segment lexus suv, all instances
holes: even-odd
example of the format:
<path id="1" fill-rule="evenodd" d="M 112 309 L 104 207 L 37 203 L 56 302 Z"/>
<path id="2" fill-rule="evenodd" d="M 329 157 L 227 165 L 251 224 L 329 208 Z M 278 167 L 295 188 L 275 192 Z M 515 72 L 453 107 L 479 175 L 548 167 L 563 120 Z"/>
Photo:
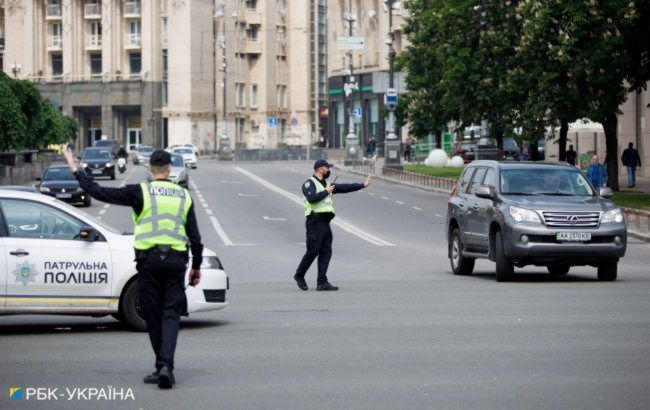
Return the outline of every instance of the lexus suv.
<path id="1" fill-rule="evenodd" d="M 621 210 L 608 199 L 613 194 L 610 188 L 595 189 L 575 167 L 563 163 L 539 162 L 534 163 L 522 162 L 474 161 L 464 170 L 451 193 L 448 203 L 447 223 L 448 255 L 453 273 L 459 275 L 471 275 L 477 258 L 484 258 L 496 262 L 496 281 L 508 281 L 513 279 L 514 267 L 523 267 L 527 265 L 546 266 L 551 275 L 566 275 L 572 266 L 593 266 L 597 268 L 597 278 L 602 281 L 616 281 L 618 260 L 626 253 L 627 231 Z"/>

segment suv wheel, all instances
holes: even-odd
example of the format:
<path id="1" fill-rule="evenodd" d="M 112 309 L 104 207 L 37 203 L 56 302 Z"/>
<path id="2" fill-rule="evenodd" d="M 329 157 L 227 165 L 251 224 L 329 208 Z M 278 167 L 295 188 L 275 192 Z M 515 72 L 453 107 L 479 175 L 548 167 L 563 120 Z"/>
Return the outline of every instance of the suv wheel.
<path id="1" fill-rule="evenodd" d="M 514 266 L 512 262 L 508 259 L 504 252 L 503 240 L 501 231 L 497 231 L 495 239 L 495 249 L 496 271 L 496 280 L 499 282 L 503 282 L 512 280 L 514 273 Z"/>
<path id="2" fill-rule="evenodd" d="M 547 266 L 548 272 L 552 275 L 565 275 L 569 272 L 570 268 L 570 266 L 561 264 L 557 265 L 551 265 Z"/>
<path id="3" fill-rule="evenodd" d="M 450 261 L 452 272 L 456 275 L 469 275 L 472 273 L 475 263 L 475 259 L 462 256 L 463 245 L 460 238 L 459 230 L 457 228 L 452 231 L 450 239 L 451 241 L 451 254 Z"/>
<path id="4" fill-rule="evenodd" d="M 600 264 L 597 269 L 597 276 L 599 281 L 615 281 L 617 278 L 617 262 L 606 262 Z"/>

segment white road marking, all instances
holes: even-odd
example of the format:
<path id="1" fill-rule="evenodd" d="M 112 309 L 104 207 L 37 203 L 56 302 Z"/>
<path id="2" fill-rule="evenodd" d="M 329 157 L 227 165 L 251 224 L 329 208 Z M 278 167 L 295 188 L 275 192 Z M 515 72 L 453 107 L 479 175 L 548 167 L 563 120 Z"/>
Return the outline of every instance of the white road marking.
<path id="1" fill-rule="evenodd" d="M 269 221 L 287 221 L 287 219 L 285 218 L 276 218 L 265 216 L 263 216 L 263 219 Z"/>
<path id="2" fill-rule="evenodd" d="M 110 206 L 110 204 L 104 204 L 103 209 L 105 210 L 109 208 Z"/>
<path id="3" fill-rule="evenodd" d="M 208 215 L 213 215 L 213 213 L 211 209 L 210 208 L 206 208 L 205 211 Z"/>
<path id="4" fill-rule="evenodd" d="M 417 211 L 422 211 L 422 209 L 416 206 L 414 206 L 411 208 Z"/>
<path id="5" fill-rule="evenodd" d="M 385 196 L 382 196 L 381 199 L 386 200 L 390 199 L 389 198 Z"/>
<path id="6" fill-rule="evenodd" d="M 222 180 L 221 182 L 224 184 L 241 184 L 241 181 L 234 181 Z"/>
<path id="7" fill-rule="evenodd" d="M 233 245 L 233 243 L 225 232 L 221 226 L 221 225 L 215 216 L 209 216 L 210 220 L 214 228 L 218 235 L 224 243 L 224 244 L 229 246 Z"/>
<path id="8" fill-rule="evenodd" d="M 241 197 L 258 197 L 261 195 L 257 194 L 248 194 L 238 193 L 238 196 Z"/>
<path id="9" fill-rule="evenodd" d="M 404 205 L 404 202 L 400 201 L 396 201 L 396 203 L 400 205 Z"/>
<path id="10" fill-rule="evenodd" d="M 332 225 L 336 226 L 376 246 L 395 246 L 395 245 L 378 237 L 366 232 L 352 224 L 339 217 L 332 221 Z M 301 206 L 303 206 L 303 199 L 292 193 L 277 186 L 245 169 L 238 167 L 233 167 L 233 169 L 243 174 L 253 180 Z"/>
<path id="11" fill-rule="evenodd" d="M 98 214 L 99 215 L 104 215 L 106 213 L 106 209 L 101 209 Z"/>
<path id="12" fill-rule="evenodd" d="M 444 217 L 440 214 L 436 213 L 434 215 L 437 217 L 442 218 Z"/>
<path id="13" fill-rule="evenodd" d="M 368 195 L 373 196 L 375 196 L 375 193 L 369 192 Z"/>

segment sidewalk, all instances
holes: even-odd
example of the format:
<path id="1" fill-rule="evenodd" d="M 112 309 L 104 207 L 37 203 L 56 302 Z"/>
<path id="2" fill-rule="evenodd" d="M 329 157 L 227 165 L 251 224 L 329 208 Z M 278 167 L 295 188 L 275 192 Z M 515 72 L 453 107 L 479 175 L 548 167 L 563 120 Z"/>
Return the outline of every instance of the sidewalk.
<path id="1" fill-rule="evenodd" d="M 619 175 L 619 187 L 621 192 L 634 192 L 645 193 L 650 194 L 650 177 L 645 177 L 636 175 L 636 184 L 634 188 L 628 188 L 627 172 L 624 169 Z"/>

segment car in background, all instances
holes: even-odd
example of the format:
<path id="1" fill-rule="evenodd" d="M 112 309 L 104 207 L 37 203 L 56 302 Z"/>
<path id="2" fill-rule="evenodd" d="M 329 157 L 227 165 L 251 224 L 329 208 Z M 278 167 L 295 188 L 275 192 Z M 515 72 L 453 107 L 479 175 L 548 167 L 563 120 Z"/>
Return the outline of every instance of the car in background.
<path id="1" fill-rule="evenodd" d="M 566 275 L 572 266 L 593 266 L 597 268 L 597 278 L 601 281 L 616 281 L 618 260 L 626 253 L 627 230 L 621 209 L 607 199 L 613 194 L 611 188 L 595 189 L 578 169 L 565 163 L 553 162 L 501 162 L 480 160 L 472 163 L 465 168 L 452 192 L 448 202 L 447 224 L 448 254 L 453 274 L 468 275 L 472 273 L 476 259 L 488 259 L 496 263 L 496 281 L 513 280 L 514 268 L 528 265 L 545 266 L 551 275 Z"/>
<path id="2" fill-rule="evenodd" d="M 67 165 L 65 166 L 51 166 L 46 169 L 42 177 L 36 180 L 41 182 L 38 188 L 40 193 L 51 196 L 68 203 L 75 204 L 81 204 L 86 207 L 91 206 L 91 198 L 80 185 L 72 172 Z"/>
<path id="3" fill-rule="evenodd" d="M 545 160 L 545 150 L 546 140 L 543 138 L 541 138 L 537 141 L 539 161 L 540 160 Z"/>
<path id="4" fill-rule="evenodd" d="M 184 144 L 185 147 L 190 147 L 192 148 L 194 153 L 197 158 L 199 157 L 199 148 L 192 144 Z"/>
<path id="5" fill-rule="evenodd" d="M 108 177 L 113 180 L 115 179 L 115 157 L 109 149 L 105 148 L 98 148 L 86 148 L 83 153 L 81 159 L 81 166 L 87 174 L 92 177 Z"/>
<path id="6" fill-rule="evenodd" d="M 138 281 L 133 245 L 134 235 L 124 233 L 68 204 L 42 194 L 10 190 L 0 188 L 0 232 L 3 232 L 0 258 L 7 262 L 0 265 L 0 276 L 7 279 L 0 289 L 0 315 L 16 314 L 81 315 L 96 317 L 111 315 L 132 328 L 141 331 L 146 330 L 146 324 L 141 311 L 137 293 Z M 213 311 L 225 308 L 229 279 L 217 255 L 206 247 L 201 263 L 201 281 L 196 287 L 188 286 L 188 274 L 184 274 L 185 299 L 180 313 L 185 316 L 197 312 Z"/>
<path id="7" fill-rule="evenodd" d="M 186 166 L 191 168 L 196 169 L 198 165 L 198 159 L 194 152 L 194 149 L 191 147 L 182 146 L 179 146 L 172 148 L 172 154 L 178 154 L 182 156 Z"/>
<path id="8" fill-rule="evenodd" d="M 114 140 L 98 140 L 94 143 L 93 147 L 99 148 L 103 148 L 108 149 L 112 152 L 113 156 L 117 156 L 119 149 L 119 144 Z"/>
<path id="9" fill-rule="evenodd" d="M 133 156 L 133 161 L 134 165 L 144 164 L 145 165 L 149 163 L 149 159 L 151 155 L 154 151 L 154 147 L 144 145 L 140 145 L 137 149 Z"/>
<path id="10" fill-rule="evenodd" d="M 188 188 L 189 181 L 189 177 L 187 169 L 182 156 L 178 154 L 172 154 L 171 157 L 172 160 L 171 169 L 169 180 L 174 183 L 179 185 L 184 188 Z M 151 174 L 147 172 L 147 181 L 151 183 Z"/>
<path id="11" fill-rule="evenodd" d="M 474 141 L 464 141 L 459 143 L 455 148 L 455 151 L 452 156 L 456 155 L 461 156 L 466 164 L 471 162 L 475 160 L 476 153 L 477 147 L 477 143 Z"/>
<path id="12" fill-rule="evenodd" d="M 520 148 L 514 139 L 508 139 L 503 139 L 503 158 L 507 160 L 520 161 L 521 152 Z"/>

